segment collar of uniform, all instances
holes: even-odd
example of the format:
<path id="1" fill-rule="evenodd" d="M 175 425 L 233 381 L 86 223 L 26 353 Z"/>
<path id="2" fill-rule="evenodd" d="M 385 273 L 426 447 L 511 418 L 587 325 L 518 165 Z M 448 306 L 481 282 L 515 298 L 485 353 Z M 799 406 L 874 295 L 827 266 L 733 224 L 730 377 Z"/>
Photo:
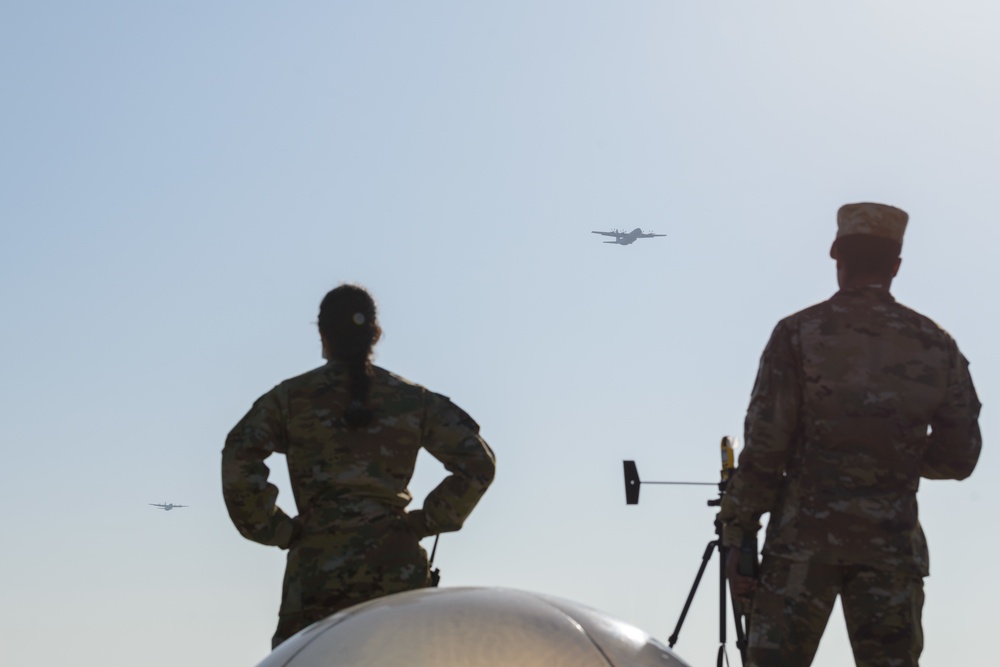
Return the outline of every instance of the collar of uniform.
<path id="1" fill-rule="evenodd" d="M 857 297 L 894 302 L 895 300 L 887 288 L 882 285 L 867 285 L 863 286 L 853 287 L 840 289 L 834 296 L 834 298 L 848 298 Z"/>
<path id="2" fill-rule="evenodd" d="M 343 362 L 336 359 L 326 361 L 328 362 L 323 367 L 328 373 L 336 375 L 346 374 L 346 368 Z"/>

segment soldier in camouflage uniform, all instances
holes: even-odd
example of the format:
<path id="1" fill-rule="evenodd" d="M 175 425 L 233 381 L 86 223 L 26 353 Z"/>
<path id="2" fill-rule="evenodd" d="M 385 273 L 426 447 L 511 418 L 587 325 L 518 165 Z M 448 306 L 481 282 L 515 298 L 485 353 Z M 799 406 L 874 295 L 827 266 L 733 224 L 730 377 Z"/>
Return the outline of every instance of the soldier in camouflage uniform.
<path id="1" fill-rule="evenodd" d="M 364 289 L 344 284 L 327 294 L 320 307 L 319 325 L 326 365 L 285 381 L 261 397 L 227 436 L 222 458 L 223 493 L 231 519 L 244 538 L 289 550 L 274 646 L 310 624 L 344 608 L 379 596 L 429 586 L 428 556 L 418 542 L 424 537 L 459 530 L 494 478 L 495 460 L 475 421 L 447 398 L 371 364 L 370 353 L 380 334 L 372 299 Z M 412 497 L 407 489 L 420 448 L 428 450 L 451 473 L 426 497 L 421 510 L 405 511 Z M 291 518 L 275 505 L 277 489 L 267 481 L 269 471 L 263 461 L 274 452 L 285 454 L 299 516 Z"/>
<path id="2" fill-rule="evenodd" d="M 896 274 L 907 214 L 895 207 L 867 203 L 846 205 L 838 213 L 838 233 L 830 254 L 837 262 L 839 291 L 829 300 L 779 321 L 764 351 L 745 422 L 745 445 L 721 509 L 729 577 L 735 597 L 752 598 L 748 664 L 758 667 L 804 667 L 810 665 L 836 598 L 840 594 L 856 664 L 865 667 L 916 667 L 922 648 L 923 577 L 928 575 L 928 550 L 918 519 L 916 493 L 921 479 L 964 479 L 972 473 L 980 454 L 979 403 L 965 360 L 953 339 L 930 319 L 895 302 L 888 289 Z M 770 513 L 759 576 L 755 579 L 738 575 L 738 548 L 758 532 L 760 515 Z"/>

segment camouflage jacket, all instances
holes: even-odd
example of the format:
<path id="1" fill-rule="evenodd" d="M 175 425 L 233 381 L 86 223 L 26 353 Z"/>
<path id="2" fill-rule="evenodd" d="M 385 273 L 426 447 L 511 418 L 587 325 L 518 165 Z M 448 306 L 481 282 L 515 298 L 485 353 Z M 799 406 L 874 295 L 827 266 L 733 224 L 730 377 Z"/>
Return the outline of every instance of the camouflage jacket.
<path id="1" fill-rule="evenodd" d="M 916 495 L 920 479 L 962 479 L 972 474 L 982 446 L 978 420 L 980 405 L 965 360 L 953 339 L 929 319 L 897 303 L 887 291 L 868 287 L 842 290 L 826 301 L 786 318 L 777 325 L 762 355 L 745 422 L 744 447 L 721 509 L 725 544 L 738 545 L 744 535 L 758 531 L 760 515 L 770 512 L 764 553 L 796 560 L 812 560 L 836 564 L 860 564 L 927 575 L 929 552 L 918 520 Z"/>
<path id="2" fill-rule="evenodd" d="M 340 364 L 334 362 L 285 381 L 261 397 L 228 435 L 222 454 L 222 491 L 232 521 L 245 538 L 287 549 L 294 535 L 347 530 L 367 525 L 388 514 L 401 515 L 412 498 L 407 488 L 421 447 L 436 457 L 450 473 L 424 500 L 423 509 L 406 513 L 406 519 L 418 537 L 458 530 L 491 483 L 495 470 L 495 455 L 478 433 L 479 425 L 448 399 L 376 366 L 368 402 L 375 416 L 372 425 L 352 430 L 340 419 L 350 399 L 346 372 Z M 300 516 L 293 520 L 276 505 L 277 488 L 268 482 L 269 471 L 263 460 L 275 452 L 286 454 L 290 481 Z"/>

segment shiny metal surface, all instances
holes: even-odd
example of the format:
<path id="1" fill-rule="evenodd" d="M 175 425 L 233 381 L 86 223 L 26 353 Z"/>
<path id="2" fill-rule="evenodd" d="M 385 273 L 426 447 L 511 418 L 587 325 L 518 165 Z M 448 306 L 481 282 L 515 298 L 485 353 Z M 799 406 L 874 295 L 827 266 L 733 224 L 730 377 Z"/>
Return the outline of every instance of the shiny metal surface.
<path id="1" fill-rule="evenodd" d="M 673 652 L 641 630 L 577 603 L 528 592 L 499 588 L 430 588 L 386 597 L 347 609 L 303 630 L 278 647 L 257 667 L 643 667 L 689 667 Z"/>

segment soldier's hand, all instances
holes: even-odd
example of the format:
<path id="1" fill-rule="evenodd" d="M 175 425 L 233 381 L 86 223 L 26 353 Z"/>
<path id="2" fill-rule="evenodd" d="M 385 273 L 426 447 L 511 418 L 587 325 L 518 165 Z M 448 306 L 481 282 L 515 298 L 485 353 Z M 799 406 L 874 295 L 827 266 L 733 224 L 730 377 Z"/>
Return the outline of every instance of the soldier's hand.
<path id="1" fill-rule="evenodd" d="M 740 549 L 736 548 L 728 548 L 726 564 L 726 574 L 729 581 L 731 593 L 734 599 L 738 602 L 745 608 L 749 608 L 751 597 L 757 587 L 757 579 L 739 574 Z"/>
<path id="2" fill-rule="evenodd" d="M 406 522 L 410 530 L 415 534 L 418 539 L 422 539 L 433 533 L 428 533 L 428 529 L 425 512 L 421 509 L 417 509 L 406 512 Z"/>

